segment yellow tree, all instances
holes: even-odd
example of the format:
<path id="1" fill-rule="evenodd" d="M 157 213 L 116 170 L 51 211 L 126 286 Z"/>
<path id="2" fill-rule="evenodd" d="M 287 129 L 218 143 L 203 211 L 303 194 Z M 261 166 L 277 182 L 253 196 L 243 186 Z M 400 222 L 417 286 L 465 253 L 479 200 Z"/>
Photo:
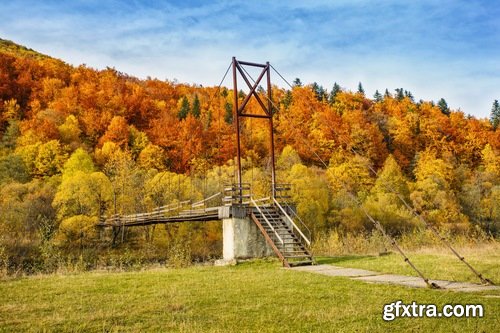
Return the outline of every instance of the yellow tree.
<path id="1" fill-rule="evenodd" d="M 190 178 L 185 175 L 164 171 L 157 174 L 153 177 L 145 182 L 145 190 L 147 205 L 151 208 L 188 200 L 192 199 L 194 200 L 201 199 L 201 195 L 193 186 Z"/>
<path id="2" fill-rule="evenodd" d="M 400 197 L 409 203 L 409 191 L 407 181 L 403 175 L 401 169 L 392 155 L 389 155 L 384 164 L 383 168 L 379 173 L 374 185 L 371 189 L 368 197 L 364 205 L 371 215 L 383 225 L 389 232 L 394 233 L 400 232 L 413 227 L 411 212 L 406 209 Z"/>
<path id="3" fill-rule="evenodd" d="M 80 215 L 98 217 L 102 215 L 106 207 L 110 203 L 112 196 L 112 187 L 108 178 L 101 172 L 94 172 L 94 166 L 90 156 L 82 149 L 77 149 L 64 165 L 61 184 L 58 189 L 53 202 L 53 206 L 57 209 L 58 217 L 62 220 L 71 216 Z"/>
<path id="4" fill-rule="evenodd" d="M 451 184 L 453 181 L 453 166 L 436 156 L 436 152 L 429 149 L 420 153 L 415 171 L 416 182 L 413 186 L 413 190 L 410 196 L 412 202 L 415 208 L 426 217 L 431 222 L 436 224 L 447 225 L 450 227 L 463 227 L 467 225 L 468 220 L 462 213 L 454 193 L 451 189 Z"/>
<path id="5" fill-rule="evenodd" d="M 358 155 L 351 155 L 344 151 L 340 150 L 334 153 L 330 161 L 330 165 L 327 170 L 327 177 L 332 195 L 332 222 L 333 226 L 339 226 L 347 230 L 354 231 L 361 231 L 369 226 L 368 222 L 357 204 L 362 203 L 368 195 L 373 183 L 368 166 L 369 160 Z"/>
<path id="6" fill-rule="evenodd" d="M 301 164 L 294 164 L 291 169 L 288 176 L 288 181 L 292 186 L 292 200 L 295 204 L 299 215 L 307 225 L 311 227 L 314 233 L 327 227 L 327 218 L 330 207 L 329 204 L 329 197 L 328 184 L 325 178 L 323 170 L 313 168 L 309 168 Z"/>
<path id="7" fill-rule="evenodd" d="M 59 132 L 62 143 L 68 145 L 73 149 L 75 149 L 81 145 L 80 134 L 81 136 L 81 131 L 79 125 L 78 119 L 73 115 L 69 115 L 65 120 L 63 124 L 58 127 Z"/>
<path id="8" fill-rule="evenodd" d="M 373 179 L 371 178 L 369 166 L 371 161 L 359 155 L 352 155 L 342 150 L 339 150 L 333 154 L 327 172 L 328 180 L 333 191 L 337 193 L 348 191 L 358 197 L 359 199 L 364 200 L 373 184 Z"/>
<path id="9" fill-rule="evenodd" d="M 165 159 L 163 151 L 160 147 L 153 144 L 148 144 L 139 154 L 137 161 L 138 165 L 146 170 L 153 169 L 157 169 L 155 170 L 161 171 L 165 170 Z"/>
<path id="10" fill-rule="evenodd" d="M 112 198 L 112 185 L 107 176 L 100 172 L 94 172 L 94 166 L 91 157 L 82 149 L 77 149 L 71 156 L 65 164 L 63 169 L 62 180 L 52 203 L 53 207 L 57 210 L 57 214 L 60 221 L 57 238 L 60 241 L 68 243 L 79 241 L 81 245 L 91 239 L 95 236 L 95 226 L 99 219 L 110 205 Z"/>
<path id="11" fill-rule="evenodd" d="M 490 173 L 499 180 L 500 180 L 500 158 L 499 154 L 495 152 L 489 144 L 487 144 L 482 151 L 482 158 L 483 164 L 485 171 Z"/>
<path id="12" fill-rule="evenodd" d="M 500 229 L 500 158 L 496 152 L 492 149 L 490 145 L 486 145 L 481 153 L 482 157 L 482 162 L 480 167 L 470 176 L 464 181 L 460 195 L 462 205 L 471 218 L 473 222 L 480 224 L 483 228 L 490 232 L 494 232 Z"/>
<path id="13" fill-rule="evenodd" d="M 146 133 L 140 131 L 135 128 L 136 127 L 132 125 L 130 126 L 129 135 L 130 147 L 133 158 L 137 158 L 141 151 L 143 151 L 150 143 Z"/>
<path id="14" fill-rule="evenodd" d="M 66 155 L 61 145 L 58 140 L 52 140 L 45 143 L 38 142 L 18 147 L 15 152 L 23 159 L 27 169 L 32 176 L 40 178 L 52 176 L 60 172 L 66 159 Z"/>

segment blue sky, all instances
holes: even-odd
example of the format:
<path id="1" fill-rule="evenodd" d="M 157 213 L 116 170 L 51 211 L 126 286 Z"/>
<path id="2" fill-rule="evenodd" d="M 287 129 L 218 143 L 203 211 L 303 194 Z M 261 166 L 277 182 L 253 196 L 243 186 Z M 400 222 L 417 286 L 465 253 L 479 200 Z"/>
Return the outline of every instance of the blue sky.
<path id="1" fill-rule="evenodd" d="M 493 99 L 500 99 L 500 1 L 452 0 L 393 1 L 389 0 L 285 1 L 114 1 L 103 0 L 75 1 L 0 1 L 0 38 L 9 39 L 75 65 L 84 63 L 95 68 L 114 67 L 120 71 L 143 78 L 152 77 L 206 85 L 217 85 L 233 56 L 243 60 L 258 62 L 269 61 L 290 81 L 299 76 L 304 83 L 317 82 L 330 90 L 335 81 L 346 89 L 355 90 L 361 80 L 368 96 L 372 96 L 376 88 L 382 91 L 401 87 L 412 92 L 416 99 L 435 100 L 444 97 L 451 107 L 479 117 L 488 117 Z"/>

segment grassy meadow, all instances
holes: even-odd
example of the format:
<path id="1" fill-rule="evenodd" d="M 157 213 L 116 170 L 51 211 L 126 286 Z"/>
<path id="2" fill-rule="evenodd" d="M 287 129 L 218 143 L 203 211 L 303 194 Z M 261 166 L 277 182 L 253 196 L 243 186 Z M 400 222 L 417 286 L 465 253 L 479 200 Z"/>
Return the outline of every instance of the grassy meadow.
<path id="1" fill-rule="evenodd" d="M 195 332 L 398 332 L 493 332 L 500 322 L 500 300 L 497 293 L 486 292 L 474 294 L 369 284 L 340 277 L 331 277 L 284 269 L 274 260 L 259 260 L 227 267 L 197 266 L 179 269 L 160 268 L 131 272 L 88 272 L 82 273 L 41 275 L 0 281 L 0 332 L 7 332 Z M 383 305 L 398 300 L 405 302 L 434 303 L 440 306 L 448 303 L 459 304 L 484 304 L 486 315 L 482 318 L 398 318 L 390 323 L 382 320 Z M 382 270 L 394 273 L 406 273 L 405 269 L 399 266 L 394 254 L 380 257 L 341 257 L 319 258 L 319 262 L 329 262 L 336 265 Z M 416 258 L 426 264 L 436 279 L 454 275 L 463 269 L 450 264 L 448 271 L 438 270 L 433 256 L 421 252 Z M 479 267 L 498 277 L 497 254 L 489 252 L 477 255 L 477 263 L 492 254 L 493 260 L 487 259 Z M 439 254 L 441 260 L 448 258 Z"/>
<path id="2" fill-rule="evenodd" d="M 429 248 L 428 247 L 415 250 L 405 252 L 409 258 L 422 273 L 428 277 L 434 279 L 480 283 L 476 275 L 452 253 L 449 249 L 442 247 L 435 247 Z M 386 255 L 348 255 L 316 258 L 318 263 L 330 264 L 338 266 L 365 269 L 379 272 L 397 274 L 418 276 L 403 259 L 399 253 L 391 252 Z M 456 247 L 457 252 L 462 255 L 469 264 L 486 278 L 493 280 L 496 284 L 500 284 L 500 243 L 496 242 L 491 242 L 478 245 L 474 247 Z"/>

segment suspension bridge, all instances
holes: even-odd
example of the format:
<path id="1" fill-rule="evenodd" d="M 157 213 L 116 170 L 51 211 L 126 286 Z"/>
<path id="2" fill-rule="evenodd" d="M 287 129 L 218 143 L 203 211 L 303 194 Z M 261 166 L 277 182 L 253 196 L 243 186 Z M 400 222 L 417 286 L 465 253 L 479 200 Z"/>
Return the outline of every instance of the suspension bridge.
<path id="1" fill-rule="evenodd" d="M 197 202 L 185 201 L 155 208 L 150 212 L 126 215 L 117 214 L 103 219 L 99 222 L 99 227 L 112 227 L 116 235 L 128 227 L 132 227 L 183 222 L 204 222 L 220 220 L 227 220 L 229 229 L 233 219 L 240 219 L 236 223 L 245 223 L 244 219 L 249 219 L 261 234 L 267 245 L 282 262 L 284 266 L 312 264 L 314 259 L 308 249 L 311 244 L 311 234 L 310 230 L 297 214 L 294 207 L 287 200 L 290 196 L 286 193 L 292 188 L 287 184 L 275 184 L 274 189 L 275 196 L 255 199 L 250 195 L 250 184 L 244 183 L 240 185 L 233 184 L 225 186 L 224 191 L 217 193 Z M 229 255 L 225 259 L 230 260 L 239 257 L 241 253 L 253 253 L 256 249 L 248 249 L 248 246 L 266 247 L 254 239 L 252 245 L 244 245 L 245 249 L 239 250 L 229 249 Z M 243 233 L 239 227 L 240 235 L 236 235 L 240 242 L 245 242 L 247 238 L 252 237 L 252 230 Z M 260 250 L 264 254 L 268 252 Z"/>
<path id="2" fill-rule="evenodd" d="M 265 256 L 274 253 L 281 261 L 285 267 L 314 264 L 314 259 L 310 251 L 311 233 L 308 227 L 300 218 L 290 200 L 290 185 L 276 183 L 273 119 L 273 109 L 277 106 L 272 102 L 271 85 L 271 69 L 292 88 L 288 81 L 268 63 L 262 64 L 240 61 L 233 57 L 232 61 L 223 77 L 219 89 L 231 67 L 233 76 L 233 93 L 234 97 L 233 110 L 236 132 L 236 183 L 224 185 L 223 190 L 196 202 L 188 201 L 178 202 L 155 208 L 151 211 L 136 214 L 124 215 L 117 214 L 102 218 L 97 225 L 103 228 L 111 227 L 115 236 L 127 228 L 169 223 L 223 221 L 223 258 L 229 260 L 241 258 Z M 242 183 L 240 122 L 242 117 L 266 119 L 269 125 L 271 180 L 270 197 L 256 198 L 252 196 L 250 183 Z M 373 218 L 353 194 L 343 185 L 348 195 L 368 219 L 381 233 L 428 287 L 436 289 L 441 288 L 436 282 L 428 279 L 412 262 L 391 236 L 386 233 L 380 222 Z M 493 285 L 492 281 L 486 278 L 466 261 L 439 232 L 434 226 L 429 223 L 393 188 L 389 186 L 389 190 L 395 193 L 412 214 L 419 218 L 467 268 L 473 272 L 483 284 Z M 238 85 L 238 78 L 242 79 L 250 90 L 239 106 Z M 263 113 L 249 113 L 245 108 L 252 97 L 258 102 Z M 244 67 L 260 68 L 260 74 L 255 81 Z M 326 169 L 326 164 L 310 145 L 305 143 Z M 267 90 L 262 89 L 261 82 L 266 77 Z M 352 154 L 360 154 L 351 148 Z M 377 175 L 376 171 L 370 167 L 370 171 Z M 257 93 L 265 91 L 264 95 Z"/>
<path id="3" fill-rule="evenodd" d="M 224 79 L 232 66 L 233 71 L 234 99 L 233 103 L 237 145 L 236 160 L 237 183 L 225 185 L 223 190 L 197 202 L 185 201 L 154 208 L 152 211 L 127 215 L 116 214 L 102 219 L 97 226 L 105 228 L 111 226 L 115 237 L 126 228 L 159 224 L 191 222 L 223 221 L 223 245 L 224 259 L 229 260 L 245 257 L 265 256 L 273 253 L 280 259 L 284 266 L 313 264 L 313 258 L 309 249 L 311 242 L 311 232 L 297 214 L 292 204 L 287 201 L 290 197 L 287 193 L 290 189 L 289 184 L 276 184 L 273 126 L 273 105 L 271 97 L 271 67 L 269 63 L 261 64 L 239 61 L 233 58 L 231 65 L 224 75 Z M 242 182 L 240 121 L 242 117 L 266 119 L 269 125 L 271 169 L 271 196 L 264 198 L 254 198 L 251 194 L 250 184 Z M 250 91 L 239 106 L 238 87 L 238 76 L 246 83 Z M 246 107 L 252 96 L 262 108 L 262 113 L 248 113 Z M 257 91 L 264 76 L 266 79 L 267 91 L 266 104 Z M 244 67 L 260 68 L 260 74 L 255 81 Z"/>

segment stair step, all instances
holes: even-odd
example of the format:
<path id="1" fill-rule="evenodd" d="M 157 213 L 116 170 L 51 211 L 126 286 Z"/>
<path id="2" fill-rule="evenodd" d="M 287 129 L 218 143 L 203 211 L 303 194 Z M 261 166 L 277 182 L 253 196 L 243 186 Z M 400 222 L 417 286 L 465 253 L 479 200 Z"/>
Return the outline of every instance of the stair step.
<path id="1" fill-rule="evenodd" d="M 275 206 L 260 206 L 260 211 L 255 208 L 252 212 L 257 221 L 260 222 L 264 232 L 269 236 L 276 246 L 277 250 L 282 254 L 284 259 L 290 266 L 307 265 L 313 264 L 312 257 L 308 251 L 294 231 L 284 219 L 281 212 L 276 210 Z"/>
<path id="2" fill-rule="evenodd" d="M 292 235 L 280 235 L 280 238 L 284 240 L 286 239 L 287 240 L 292 240 L 297 242 L 298 244 L 298 240 Z M 273 232 L 272 235 L 275 235 Z"/>
<path id="3" fill-rule="evenodd" d="M 274 228 L 272 229 L 268 226 L 267 225 L 267 229 L 266 226 L 263 227 L 265 228 L 268 230 L 273 230 L 274 229 L 276 231 L 284 231 L 291 232 L 291 230 L 287 228 L 272 227 Z"/>
<path id="4" fill-rule="evenodd" d="M 287 263 L 292 267 L 300 266 L 313 265 L 314 263 L 314 261 L 312 260 L 305 260 L 301 261 L 292 261 Z"/>
<path id="5" fill-rule="evenodd" d="M 276 217 L 271 216 L 265 216 L 266 219 L 270 221 L 281 221 L 282 223 L 282 219 L 278 216 Z M 262 216 L 256 216 L 260 219 L 264 219 L 264 217 Z"/>

